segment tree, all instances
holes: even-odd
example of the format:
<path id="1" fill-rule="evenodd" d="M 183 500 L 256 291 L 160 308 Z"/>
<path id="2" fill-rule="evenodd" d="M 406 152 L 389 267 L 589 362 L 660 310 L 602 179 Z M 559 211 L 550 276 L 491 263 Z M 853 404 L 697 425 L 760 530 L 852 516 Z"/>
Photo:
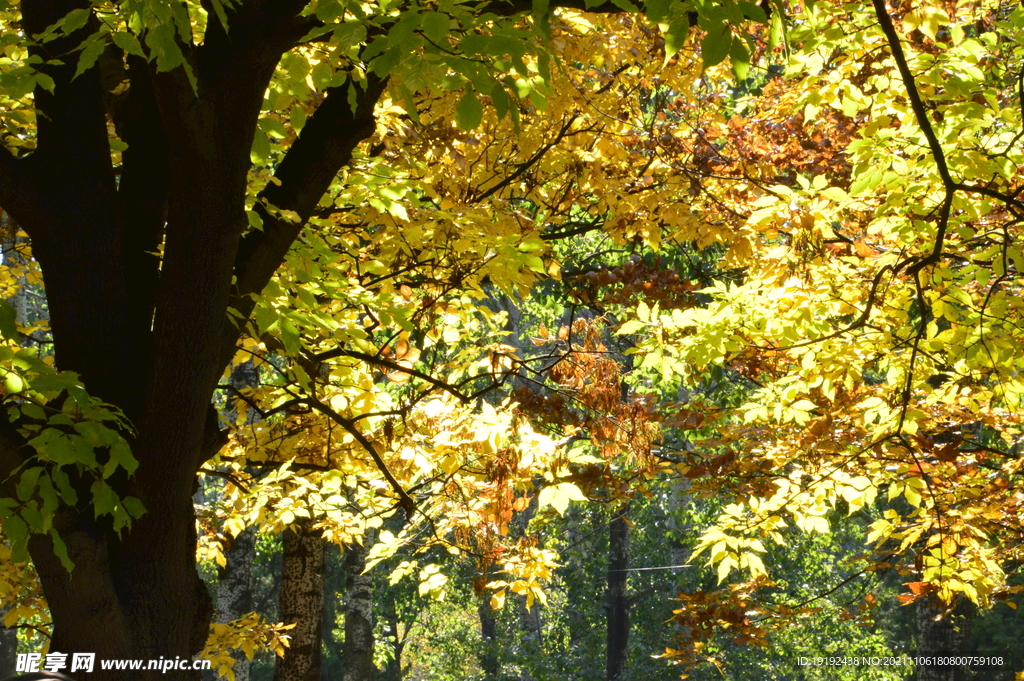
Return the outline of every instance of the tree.
<path id="1" fill-rule="evenodd" d="M 786 526 L 817 533 L 864 507 L 877 511 L 862 558 L 868 572 L 895 570 L 906 579 L 902 603 L 924 600 L 954 621 L 962 598 L 989 607 L 1021 591 L 1010 579 L 1018 570 L 1019 512 L 1017 500 L 1020 458 L 1018 353 L 1020 176 L 1019 33 L 1024 14 L 1006 5 L 891 7 L 876 1 L 864 9 L 817 3 L 794 9 L 789 74 L 737 93 L 733 109 L 705 134 L 713 149 L 704 152 L 719 181 L 705 184 L 733 211 L 727 263 L 741 268 L 739 277 L 703 288 L 709 304 L 672 312 L 644 304 L 619 332 L 643 334 L 640 365 L 651 371 L 648 381 L 681 379 L 688 388 L 698 387 L 716 371 L 727 372 L 747 392 L 742 404 L 701 408 L 707 429 L 694 434 L 695 445 L 710 444 L 714 452 L 688 456 L 682 468 L 697 486 L 721 494 L 725 480 L 733 499 L 698 547 L 720 571 L 720 579 L 745 570 L 750 578 L 722 600 L 771 609 L 754 595 L 765 588 L 764 543 L 784 539 Z M 729 625 L 757 643 L 756 618 L 742 617 Z M 958 629 L 955 621 L 942 624 L 947 633 Z"/>
<path id="2" fill-rule="evenodd" d="M 382 6 L 352 16 L 338 3 L 168 3 L 98 4 L 30 1 L 3 10 L 3 37 L 18 65 L 4 75 L 4 109 L 11 150 L 0 155 L 0 204 L 27 234 L 45 284 L 53 343 L 52 366 L 25 349 L 5 354 L 7 397 L 3 427 L 4 531 L 23 560 L 26 539 L 54 620 L 53 649 L 96 653 L 101 658 L 189 658 L 200 649 L 208 631 L 211 602 L 195 571 L 195 533 L 191 497 L 196 472 L 226 441 L 210 399 L 262 292 L 356 146 L 374 130 L 373 110 L 393 75 L 400 94 L 417 89 L 411 73 L 434 59 L 462 74 L 453 86 L 471 84 L 455 113 L 467 128 L 480 119 L 478 92 L 487 92 L 501 112 L 519 113 L 497 73 L 526 75 L 516 94 L 541 101 L 544 75 L 521 62 L 545 27 L 543 7 L 534 28 L 518 29 L 500 18 L 529 8 L 503 4 L 475 8 L 446 4 L 440 13 L 409 5 L 394 16 Z M 439 46 L 452 35 L 465 54 Z M 408 513 L 414 513 L 409 497 L 393 485 Z M 6 325 L 7 339 L 17 345 L 18 329 Z M 435 67 L 429 78 L 448 77 Z M 512 53 L 511 65 L 495 58 Z"/>
<path id="3" fill-rule="evenodd" d="M 4 529 L 19 565 L 30 551 L 54 619 L 53 649 L 112 658 L 191 658 L 208 636 L 211 603 L 195 572 L 194 480 L 201 467 L 229 478 L 230 535 L 253 523 L 283 528 L 313 517 L 334 540 L 350 544 L 388 517 L 403 516 L 366 558 L 369 565 L 415 546 L 404 573 L 420 575 L 422 593 L 440 595 L 447 584 L 438 563 L 418 564 L 430 544 L 473 554 L 495 605 L 512 590 L 532 608 L 555 561 L 551 548 L 507 538 L 510 518 L 535 500 L 548 516 L 586 498 L 620 505 L 667 463 L 692 480 L 696 493 L 735 495 L 701 545 L 722 578 L 746 568 L 753 581 L 693 599 L 704 611 L 739 617 L 741 637 L 761 645 L 764 631 L 743 614 L 765 580 L 764 545 L 789 522 L 809 532 L 828 529 L 828 513 L 872 507 L 879 487 L 898 500 L 872 528 L 870 567 L 913 572 L 904 601 L 959 593 L 982 602 L 1014 593 L 997 568 L 1015 560 L 1018 513 L 1016 334 L 1019 127 L 1003 64 L 1018 65 L 1020 12 L 996 6 L 855 9 L 830 5 L 647 3 L 647 27 L 629 2 L 591 7 L 623 17 L 552 19 L 550 3 L 347 5 L 329 2 L 87 3 L 29 1 L 0 11 L 8 60 L 0 84 L 8 153 L 0 153 L 0 205 L 27 234 L 46 289 L 53 353 L 23 346 L 28 330 L 0 308 L 6 420 L 0 423 Z M 561 273 L 575 302 L 553 332 L 537 328 L 537 355 L 501 343 L 501 321 L 476 300 L 488 286 L 522 297 L 551 277 L 589 235 L 637 252 L 673 244 L 728 247 L 718 271 L 681 281 L 638 253 L 599 266 L 600 253 Z M 227 429 L 212 399 L 229 365 L 252 356 L 276 379 L 231 393 L 232 410 L 259 410 L 266 426 Z M 673 426 L 699 444 L 658 461 L 654 398 L 684 383 L 694 400 L 671 402 Z M 612 324 L 638 361 L 631 367 L 612 358 L 603 324 Z M 741 406 L 705 398 L 724 375 L 743 387 Z M 798 76 L 750 67 L 788 48 Z M 490 397 L 515 375 L 518 406 Z M 552 126 L 537 134 L 530 117 L 545 105 Z M 628 28 L 612 46 L 603 33 Z M 246 464 L 275 471 L 246 476 Z"/>

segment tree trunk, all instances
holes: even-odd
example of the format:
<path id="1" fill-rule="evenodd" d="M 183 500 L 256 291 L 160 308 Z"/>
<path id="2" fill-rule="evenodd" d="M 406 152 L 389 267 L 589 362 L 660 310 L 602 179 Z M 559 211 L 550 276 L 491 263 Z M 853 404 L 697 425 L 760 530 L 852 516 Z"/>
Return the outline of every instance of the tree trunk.
<path id="1" fill-rule="evenodd" d="M 518 607 L 520 628 L 522 640 L 522 649 L 528 664 L 527 668 L 522 672 L 520 677 L 521 681 L 536 681 L 536 676 L 529 670 L 542 662 L 542 622 L 539 602 L 535 601 L 531 607 L 527 607 L 526 596 L 517 596 L 516 599 Z"/>
<path id="2" fill-rule="evenodd" d="M 383 675 L 383 681 L 403 681 L 406 670 L 403 666 L 403 654 L 408 641 L 408 637 L 412 626 L 412 622 L 402 622 L 394 600 L 388 598 L 384 607 L 384 616 L 387 622 L 388 630 L 392 636 L 389 640 L 392 649 L 391 656 Z"/>
<path id="3" fill-rule="evenodd" d="M 247 527 L 233 539 L 224 555 L 226 562 L 225 566 L 218 570 L 218 583 L 215 622 L 226 623 L 238 619 L 253 611 L 252 576 L 252 569 L 255 556 L 255 531 L 253 527 Z M 242 651 L 235 651 L 232 656 L 235 660 L 234 671 L 235 681 L 249 681 L 250 661 Z"/>
<path id="4" fill-rule="evenodd" d="M 191 68 L 157 72 L 156 63 L 117 52 L 76 76 L 77 58 L 67 59 L 100 24 L 94 15 L 79 29 L 30 47 L 53 88 L 33 91 L 37 123 L 35 150 L 18 158 L 0 148 L 0 205 L 28 234 L 45 282 L 56 368 L 77 373 L 91 395 L 121 409 L 134 428 L 124 434 L 139 465 L 131 477 L 122 469 L 107 479 L 118 495 L 139 498 L 147 511 L 126 530 L 115 532 L 108 515 L 94 516 L 88 475 L 78 481 L 78 503 L 67 502 L 56 510 L 52 521 L 75 565 L 73 579 L 62 565 L 50 535 L 33 535 L 28 544 L 54 621 L 52 652 L 96 654 L 92 681 L 121 681 L 124 672 L 102 669 L 104 659 L 188 661 L 201 650 L 209 632 L 213 605 L 195 566 L 194 474 L 226 440 L 211 402 L 216 386 L 235 349 L 241 326 L 226 313 L 230 305 L 244 320 L 331 182 L 357 145 L 373 131 L 373 109 L 386 81 L 373 75 L 350 107 L 346 89 L 331 88 L 275 170 L 275 178 L 255 205 L 264 227 L 242 236 L 247 224 L 245 206 L 251 147 L 264 95 L 278 62 L 310 29 L 301 3 L 251 2 L 228 7 L 231 36 L 218 21 L 210 21 L 201 45 L 179 44 Z M 0 412 L 0 496 L 14 497 L 12 473 L 33 454 L 5 410 Z M 22 0 L 20 29 L 38 35 L 74 10 L 90 7 L 85 0 Z M 143 670 L 133 674 L 137 681 L 199 680 L 198 670 Z M 112 165 L 108 128 L 110 120 L 127 148 L 117 171 Z M 115 96 L 102 82 L 101 71 L 131 85 Z M 266 211 L 267 204 L 300 216 L 297 222 Z"/>
<path id="5" fill-rule="evenodd" d="M 628 543 L 628 525 L 625 518 L 629 506 L 623 506 L 609 522 L 609 551 L 607 585 L 608 618 L 607 623 L 607 681 L 619 681 L 623 676 L 627 663 L 627 650 L 629 631 L 629 602 L 627 593 Z"/>
<path id="6" fill-rule="evenodd" d="M 372 601 L 373 589 L 372 576 L 363 573 L 369 548 L 373 541 L 373 532 L 367 532 L 362 545 L 354 544 L 346 548 L 344 565 L 348 576 L 348 585 L 344 608 L 345 614 L 345 671 L 343 681 L 372 681 L 374 672 L 373 655 L 375 643 L 373 629 Z"/>
<path id="7" fill-rule="evenodd" d="M 683 540 L 693 530 L 691 525 L 680 516 L 687 510 L 691 500 L 690 491 L 690 481 L 685 478 L 680 477 L 672 483 L 671 488 L 668 525 L 670 532 L 669 564 L 673 566 L 674 583 L 672 590 L 671 597 L 676 599 L 684 583 L 684 570 L 690 554 L 689 549 Z"/>
<path id="8" fill-rule="evenodd" d="M 501 666 L 498 654 L 498 644 L 496 620 L 486 594 L 478 600 L 478 614 L 480 622 L 482 643 L 479 650 L 479 662 L 484 674 L 484 681 L 497 681 Z"/>
<path id="9" fill-rule="evenodd" d="M 251 525 L 234 537 L 224 554 L 225 566 L 218 569 L 218 583 L 215 610 L 215 621 L 221 623 L 231 622 L 253 611 L 252 570 L 255 557 L 255 530 Z M 236 365 L 230 375 L 230 385 L 236 390 L 257 387 L 258 374 L 251 359 Z M 231 654 L 235 661 L 233 668 L 235 681 L 249 681 L 251 661 L 242 651 L 235 651 Z M 230 424 L 236 423 L 239 414 L 233 406 L 225 411 L 224 419 Z M 257 414 L 249 410 L 244 421 L 250 425 L 257 420 Z M 235 395 L 228 395 L 230 400 Z"/>
<path id="10" fill-rule="evenodd" d="M 274 681 L 320 681 L 322 620 L 324 603 L 325 569 L 325 551 L 326 543 L 320 531 L 312 529 L 313 522 L 309 519 L 298 519 L 283 535 L 283 557 L 280 599 L 280 617 L 285 624 L 296 624 L 289 632 L 291 638 L 289 647 L 284 657 L 276 658 Z"/>
<path id="11" fill-rule="evenodd" d="M 967 646 L 970 640 L 970 626 L 975 610 L 975 606 L 963 597 L 958 597 L 953 609 L 944 616 L 940 605 L 931 598 L 923 598 L 916 603 L 915 621 L 916 629 L 917 654 L 918 658 L 935 658 L 963 656 L 968 653 Z M 966 681 L 969 677 L 968 665 L 933 664 L 917 665 L 916 672 L 916 681 Z"/>

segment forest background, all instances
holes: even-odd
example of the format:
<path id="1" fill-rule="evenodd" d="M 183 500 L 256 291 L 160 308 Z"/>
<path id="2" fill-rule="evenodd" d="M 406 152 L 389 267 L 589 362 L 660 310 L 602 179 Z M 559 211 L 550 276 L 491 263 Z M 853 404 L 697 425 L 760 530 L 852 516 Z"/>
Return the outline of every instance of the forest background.
<path id="1" fill-rule="evenodd" d="M 0 5 L 0 113 L 6 150 L 0 153 L 4 243 L 0 321 L 4 406 L 0 422 L 3 660 L 17 652 L 95 652 L 100 659 L 208 658 L 225 678 L 294 680 L 751 678 L 950 678 L 941 665 L 809 667 L 799 657 L 975 656 L 952 670 L 958 679 L 1012 679 L 1024 671 L 1014 597 L 1021 585 L 1021 209 L 1024 10 L 1008 2 L 800 3 L 609 2 L 66 1 Z M 89 679 L 124 676 L 98 668 Z"/>

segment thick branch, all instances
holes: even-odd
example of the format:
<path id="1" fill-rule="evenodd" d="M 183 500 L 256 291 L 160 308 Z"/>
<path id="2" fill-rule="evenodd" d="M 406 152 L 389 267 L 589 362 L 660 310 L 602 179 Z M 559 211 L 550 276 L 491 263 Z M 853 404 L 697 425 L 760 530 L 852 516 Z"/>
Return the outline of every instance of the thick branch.
<path id="1" fill-rule="evenodd" d="M 418 378 L 435 387 L 450 394 L 461 402 L 468 403 L 471 399 L 455 387 L 443 381 L 411 367 L 404 366 L 396 362 L 390 361 L 382 357 L 342 348 L 333 349 L 316 355 L 316 361 L 322 362 L 332 358 L 344 356 L 362 360 L 370 364 L 405 373 Z"/>
<path id="2" fill-rule="evenodd" d="M 881 28 L 885 35 L 898 70 L 904 83 L 906 92 L 917 122 L 925 137 L 936 163 L 939 174 L 944 186 L 949 190 L 956 184 L 950 174 L 944 153 L 927 115 L 927 111 L 919 92 L 913 75 L 909 67 L 900 39 L 885 5 L 885 0 L 871 0 Z"/>
<path id="3" fill-rule="evenodd" d="M 260 293 L 269 281 L 341 168 L 348 163 L 356 146 L 372 133 L 374 124 L 373 110 L 386 85 L 386 80 L 371 75 L 364 89 L 360 91 L 355 111 L 348 105 L 346 88 L 332 88 L 323 102 L 310 118 L 278 167 L 275 176 L 281 185 L 269 184 L 260 197 L 262 203 L 257 208 L 264 221 L 263 231 L 252 231 L 242 239 L 235 265 L 236 285 L 229 305 L 247 319 L 256 304 L 251 295 Z M 226 320 L 221 350 L 222 365 L 226 364 L 234 353 L 238 330 L 232 322 Z M 295 223 L 270 213 L 264 203 L 277 209 L 294 211 L 301 219 Z"/>

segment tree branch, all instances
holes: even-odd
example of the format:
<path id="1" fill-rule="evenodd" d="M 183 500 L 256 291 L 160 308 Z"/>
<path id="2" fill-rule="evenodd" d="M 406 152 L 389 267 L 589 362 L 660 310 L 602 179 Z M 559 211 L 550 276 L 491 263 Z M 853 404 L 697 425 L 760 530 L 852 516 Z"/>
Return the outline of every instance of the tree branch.
<path id="1" fill-rule="evenodd" d="M 400 503 L 407 514 L 410 521 L 418 510 L 416 503 L 409 495 L 398 481 L 376 449 L 375 445 L 357 428 L 354 421 L 345 418 L 313 396 L 311 396 L 305 401 L 315 410 L 321 413 L 340 426 L 353 437 L 370 456 L 379 470 L 397 495 Z"/>
<path id="2" fill-rule="evenodd" d="M 435 387 L 450 394 L 464 404 L 472 400 L 455 387 L 443 381 L 411 367 L 404 366 L 380 357 L 356 351 L 338 348 L 317 354 L 315 358 L 318 363 L 337 357 L 350 357 L 364 361 L 370 364 L 405 373 L 418 378 Z"/>
<path id="3" fill-rule="evenodd" d="M 356 146 L 372 133 L 374 128 L 373 110 L 386 85 L 387 80 L 370 75 L 364 89 L 359 92 L 355 111 L 350 107 L 347 98 L 347 88 L 330 88 L 324 100 L 310 118 L 278 167 L 274 176 L 281 184 L 270 183 L 262 193 L 256 208 L 264 222 L 262 231 L 252 231 L 242 239 L 235 262 L 236 285 L 229 303 L 246 320 L 256 305 L 251 295 L 260 293 L 269 281 L 341 168 L 349 162 Z M 226 364 L 234 353 L 239 330 L 230 320 L 225 322 L 221 351 L 222 366 Z M 291 222 L 270 212 L 267 205 L 279 210 L 292 210 L 300 216 L 298 222 Z"/>

